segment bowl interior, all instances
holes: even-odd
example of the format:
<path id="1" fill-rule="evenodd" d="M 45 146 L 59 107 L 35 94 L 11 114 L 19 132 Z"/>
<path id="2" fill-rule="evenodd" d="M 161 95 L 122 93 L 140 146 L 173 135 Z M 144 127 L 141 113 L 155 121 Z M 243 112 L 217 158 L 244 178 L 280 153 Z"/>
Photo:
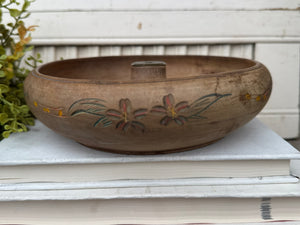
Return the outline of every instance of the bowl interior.
<path id="1" fill-rule="evenodd" d="M 130 81 L 131 69 L 131 63 L 139 61 L 162 61 L 166 63 L 166 73 L 167 79 L 192 77 L 197 76 L 202 76 L 210 74 L 215 74 L 246 69 L 255 66 L 256 62 L 250 60 L 238 58 L 224 57 L 198 56 L 119 56 L 115 57 L 107 57 L 87 58 L 67 60 L 57 61 L 43 65 L 38 70 L 39 73 L 49 76 L 70 79 L 81 79 L 105 81 Z"/>

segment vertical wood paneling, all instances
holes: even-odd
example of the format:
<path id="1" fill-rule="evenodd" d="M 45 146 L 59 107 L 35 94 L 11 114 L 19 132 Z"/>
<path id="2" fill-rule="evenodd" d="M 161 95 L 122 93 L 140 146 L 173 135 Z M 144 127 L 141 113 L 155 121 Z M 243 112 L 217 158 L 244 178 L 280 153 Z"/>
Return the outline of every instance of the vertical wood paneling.
<path id="1" fill-rule="evenodd" d="M 252 59 L 253 45 L 251 44 L 243 44 L 223 45 L 219 44 L 217 45 L 156 45 L 134 46 L 37 46 L 34 50 L 35 54 L 39 52 L 43 58 L 43 62 L 45 63 L 63 58 L 64 59 L 87 57 L 106 56 L 136 55 L 204 55 L 227 56 L 242 57 Z"/>
<path id="2" fill-rule="evenodd" d="M 208 55 L 213 56 L 230 56 L 230 52 L 231 46 L 229 45 L 209 45 L 208 54 Z"/>
<path id="3" fill-rule="evenodd" d="M 253 51 L 254 49 L 252 44 L 244 44 L 242 45 L 231 45 L 230 52 L 230 56 L 237 57 L 241 57 L 251 59 L 253 59 Z"/>
<path id="4" fill-rule="evenodd" d="M 118 56 L 122 55 L 122 50 L 121 46 L 102 46 L 98 47 L 99 49 L 99 56 Z"/>
<path id="5" fill-rule="evenodd" d="M 148 46 L 144 46 L 143 49 L 143 55 L 164 55 L 165 51 L 165 46 L 161 45 L 152 45 Z"/>
<path id="6" fill-rule="evenodd" d="M 224 45 L 219 44 L 217 45 L 156 45 L 134 46 L 36 46 L 34 50 L 34 54 L 40 53 L 42 57 L 44 63 L 50 62 L 55 60 L 75 58 L 106 56 L 136 55 L 204 55 L 227 56 L 241 57 L 250 59 L 253 58 L 253 44 L 242 44 Z"/>
<path id="7" fill-rule="evenodd" d="M 185 45 L 169 45 L 171 46 L 166 46 L 165 49 L 165 55 L 186 55 L 187 53 L 187 46 Z"/>
<path id="8" fill-rule="evenodd" d="M 122 49 L 121 54 L 124 55 L 143 55 L 143 46 L 126 46 L 122 47 Z"/>
<path id="9" fill-rule="evenodd" d="M 79 46 L 77 50 L 77 55 L 79 58 L 88 57 L 95 57 L 99 56 L 99 47 L 97 46 Z"/>
<path id="10" fill-rule="evenodd" d="M 64 58 L 62 59 L 66 59 L 77 58 L 78 54 L 77 56 L 77 47 L 75 46 L 58 46 L 60 47 L 56 47 L 55 52 L 55 59 L 58 60 Z"/>
<path id="11" fill-rule="evenodd" d="M 208 55 L 208 45 L 190 45 L 188 46 L 187 47 L 187 55 Z"/>
<path id="12" fill-rule="evenodd" d="M 56 59 L 55 56 L 56 48 L 53 46 L 38 46 L 36 47 L 35 47 L 33 51 L 35 56 L 38 53 L 40 53 L 43 61 L 45 63 L 53 61 Z"/>

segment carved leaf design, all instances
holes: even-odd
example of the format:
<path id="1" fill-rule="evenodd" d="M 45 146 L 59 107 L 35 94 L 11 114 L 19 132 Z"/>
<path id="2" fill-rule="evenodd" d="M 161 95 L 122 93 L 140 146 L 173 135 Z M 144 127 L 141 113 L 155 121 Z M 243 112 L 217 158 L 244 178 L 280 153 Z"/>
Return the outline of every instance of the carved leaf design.
<path id="1" fill-rule="evenodd" d="M 189 105 L 187 101 L 183 101 L 181 102 L 177 104 L 176 104 L 175 108 L 176 112 L 181 112 L 179 113 L 187 111 L 189 109 Z"/>
<path id="2" fill-rule="evenodd" d="M 206 110 L 215 103 L 224 97 L 232 95 L 230 94 L 222 94 L 214 93 L 212 94 L 211 94 L 203 96 L 195 101 L 191 104 L 191 113 L 189 117 L 190 118 L 197 118 L 201 117 L 200 114 Z"/>
<path id="3" fill-rule="evenodd" d="M 143 133 L 145 131 L 145 127 L 144 124 L 143 124 L 140 122 L 136 121 L 132 121 L 131 125 L 132 125 L 133 128 L 141 130 Z"/>
<path id="4" fill-rule="evenodd" d="M 122 120 L 118 122 L 116 126 L 117 129 L 121 129 L 121 131 L 126 124 L 127 123 L 123 120 Z"/>
<path id="5" fill-rule="evenodd" d="M 175 118 L 174 117 L 175 122 L 179 125 L 181 126 L 185 124 L 187 122 L 187 118 L 183 116 L 179 116 Z"/>
<path id="6" fill-rule="evenodd" d="M 146 109 L 140 109 L 136 110 L 133 114 L 134 114 L 134 118 L 136 119 L 140 119 L 146 116 L 148 110 Z"/>
<path id="7" fill-rule="evenodd" d="M 95 127 L 100 123 L 104 124 L 103 125 L 103 127 L 107 127 L 111 125 L 112 123 L 112 122 L 108 120 L 104 115 L 103 117 L 101 117 L 95 122 L 93 126 Z"/>
<path id="8" fill-rule="evenodd" d="M 172 122 L 172 118 L 168 116 L 166 116 L 162 118 L 160 122 L 161 125 L 165 125 L 166 127 L 168 125 L 171 120 Z"/>
<path id="9" fill-rule="evenodd" d="M 121 99 L 119 103 L 120 110 L 124 113 L 125 113 L 125 112 L 129 114 L 131 111 L 131 104 L 130 100 L 126 98 L 127 99 Z"/>
<path id="10" fill-rule="evenodd" d="M 97 116 L 104 116 L 104 114 L 101 114 L 96 112 L 92 109 L 78 109 L 71 113 L 71 116 L 76 116 L 82 114 L 89 114 Z"/>
<path id="11" fill-rule="evenodd" d="M 165 107 L 161 106 L 156 106 L 152 107 L 152 108 L 150 112 L 154 114 L 161 115 L 165 115 L 167 113 L 167 109 Z"/>
<path id="12" fill-rule="evenodd" d="M 174 96 L 171 94 L 169 94 L 163 97 L 163 101 L 165 108 L 172 107 L 175 103 Z"/>
<path id="13" fill-rule="evenodd" d="M 111 119 L 116 120 L 118 120 L 123 117 L 122 116 L 121 112 L 118 111 L 113 109 L 110 109 L 106 111 L 106 115 Z"/>
<path id="14" fill-rule="evenodd" d="M 122 128 L 123 131 L 127 131 L 129 128 L 131 124 L 130 122 L 126 122 L 124 126 Z"/>
<path id="15" fill-rule="evenodd" d="M 81 108 L 85 108 L 85 106 L 89 106 L 89 108 L 92 106 L 94 106 L 94 108 L 100 108 L 104 109 L 106 108 L 104 104 L 103 104 L 105 101 L 101 99 L 93 98 L 83 98 L 85 99 L 81 99 L 76 101 L 69 107 L 68 111 L 71 111 L 72 109 L 80 107 Z"/>

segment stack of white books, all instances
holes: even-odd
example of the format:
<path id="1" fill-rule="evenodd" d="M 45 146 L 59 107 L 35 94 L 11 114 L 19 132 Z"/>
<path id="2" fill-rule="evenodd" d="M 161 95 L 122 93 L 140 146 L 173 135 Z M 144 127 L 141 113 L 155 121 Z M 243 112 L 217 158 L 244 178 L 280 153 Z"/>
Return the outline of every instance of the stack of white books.
<path id="1" fill-rule="evenodd" d="M 0 224 L 55 224 L 59 225 L 70 224 L 74 225 L 111 224 L 169 224 L 212 223 L 222 224 L 231 223 L 239 224 L 273 222 L 272 224 L 300 224 L 300 185 L 299 181 L 300 171 L 300 153 L 280 137 L 257 120 L 253 120 L 243 127 L 230 134 L 218 142 L 203 148 L 180 153 L 148 156 L 121 155 L 102 152 L 87 148 L 73 141 L 56 134 L 37 121 L 36 126 L 32 127 L 30 132 L 17 134 L 0 142 Z"/>

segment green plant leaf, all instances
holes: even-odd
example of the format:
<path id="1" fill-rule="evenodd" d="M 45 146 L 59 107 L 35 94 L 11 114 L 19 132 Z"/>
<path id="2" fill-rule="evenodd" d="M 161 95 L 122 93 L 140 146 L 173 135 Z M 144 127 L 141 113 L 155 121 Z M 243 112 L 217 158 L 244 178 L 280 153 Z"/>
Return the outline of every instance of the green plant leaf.
<path id="1" fill-rule="evenodd" d="M 30 6 L 31 2 L 27 0 L 25 0 L 23 6 L 22 7 L 22 11 L 26 11 L 29 6 Z"/>
<path id="2" fill-rule="evenodd" d="M 15 18 L 19 16 L 20 16 L 21 12 L 20 10 L 16 9 L 9 9 L 9 12 L 11 16 Z"/>
<path id="3" fill-rule="evenodd" d="M 6 60 L 7 58 L 7 56 L 3 54 L 3 55 L 0 56 L 0 60 Z M 3 49 L 4 49 L 3 46 L 0 47 Z M 5 51 L 6 50 L 4 50 L 4 51 Z"/>
<path id="4" fill-rule="evenodd" d="M 20 111 L 20 112 L 25 114 L 29 112 L 29 107 L 27 105 L 23 105 L 19 107 Z"/>
<path id="5" fill-rule="evenodd" d="M 21 127 L 17 130 L 20 132 L 22 132 L 27 131 L 27 127 L 23 124 L 22 123 L 18 123 L 18 126 Z"/>
<path id="6" fill-rule="evenodd" d="M 11 125 L 8 124 L 4 126 L 4 129 L 7 130 L 11 130 Z"/>
<path id="7" fill-rule="evenodd" d="M 6 123 L 8 116 L 6 113 L 0 113 L 0 124 L 3 125 Z"/>
<path id="8" fill-rule="evenodd" d="M 24 123 L 25 124 L 31 126 L 35 125 L 35 121 L 34 118 L 30 117 L 26 118 L 23 119 Z"/>
<path id="9" fill-rule="evenodd" d="M 6 76 L 4 71 L 0 70 L 0 78 L 2 78 Z M 0 91 L 0 93 L 1 93 L 1 92 Z"/>
<path id="10" fill-rule="evenodd" d="M 29 46 L 28 48 L 27 46 L 24 50 L 27 52 L 28 51 L 32 51 L 34 48 L 34 46 Z"/>
<path id="11" fill-rule="evenodd" d="M 6 52 L 3 46 L 0 46 L 0 53 L 1 57 L 4 55 L 4 57 Z"/>
<path id="12" fill-rule="evenodd" d="M 0 51 L 0 139 L 9 137 L 10 133 L 27 131 L 27 125 L 34 125 L 34 118 L 25 102 L 23 90 L 23 82 L 29 71 L 28 67 L 24 67 L 20 63 L 26 51 L 31 51 L 33 47 L 27 45 L 30 40 L 30 33 L 26 33 L 29 31 L 34 31 L 34 26 L 25 26 L 23 19 L 27 18 L 30 14 L 27 10 L 33 1 L 31 0 L 25 0 L 21 1 L 17 0 L 0 0 L 0 38 L 1 42 Z M 6 21 L 13 21 L 6 23 L 2 23 L 2 15 L 4 7 L 8 11 Z M 31 66 L 33 68 L 37 67 L 41 57 L 36 58 L 32 57 Z"/>
<path id="13" fill-rule="evenodd" d="M 2 134 L 3 138 L 8 138 L 12 132 L 13 131 L 4 131 Z"/>
<path id="14" fill-rule="evenodd" d="M 7 26 L 12 27 L 10 28 L 14 27 L 14 24 L 13 23 L 7 23 Z"/>
<path id="15" fill-rule="evenodd" d="M 8 86 L 4 84 L 0 84 L 0 96 L 2 93 L 6 93 L 9 92 L 10 89 L 9 86 Z"/>

